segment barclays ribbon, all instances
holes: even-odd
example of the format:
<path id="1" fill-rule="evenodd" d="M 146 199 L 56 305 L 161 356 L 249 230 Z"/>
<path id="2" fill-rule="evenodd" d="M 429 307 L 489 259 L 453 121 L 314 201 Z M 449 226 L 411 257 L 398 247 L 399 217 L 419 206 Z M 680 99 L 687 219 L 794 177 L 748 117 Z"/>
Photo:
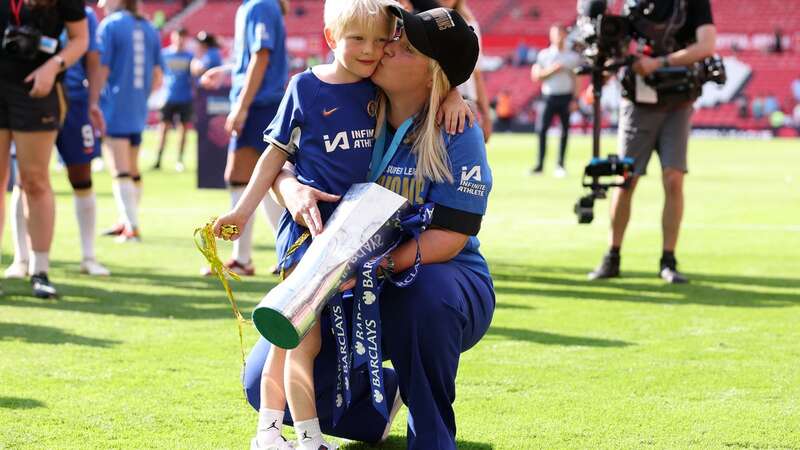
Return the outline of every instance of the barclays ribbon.
<path id="1" fill-rule="evenodd" d="M 383 374 L 383 361 L 381 343 L 381 327 L 380 310 L 378 302 L 383 283 L 378 277 L 378 270 L 382 259 L 402 242 L 401 238 L 382 254 L 365 262 L 358 273 L 354 294 L 352 345 L 353 356 L 352 361 L 352 368 L 358 368 L 366 364 L 370 382 L 373 407 L 388 420 L 388 410 L 386 404 Z M 433 204 L 425 204 L 420 207 L 416 213 L 401 220 L 401 228 L 415 239 L 417 246 L 417 251 L 414 265 L 402 280 L 394 280 L 387 276 L 386 280 L 399 287 L 407 287 L 416 279 L 421 263 L 421 256 L 419 244 L 419 235 L 429 226 L 433 208 Z"/>
<path id="2" fill-rule="evenodd" d="M 336 426 L 347 407 L 349 407 L 351 400 L 350 379 L 350 353 L 348 350 L 348 341 L 343 304 L 343 298 L 352 298 L 352 291 L 347 291 L 344 293 L 338 294 L 331 298 L 328 303 L 330 315 L 332 331 L 337 352 L 337 377 L 336 394 L 334 398 L 334 404 L 333 425 Z"/>

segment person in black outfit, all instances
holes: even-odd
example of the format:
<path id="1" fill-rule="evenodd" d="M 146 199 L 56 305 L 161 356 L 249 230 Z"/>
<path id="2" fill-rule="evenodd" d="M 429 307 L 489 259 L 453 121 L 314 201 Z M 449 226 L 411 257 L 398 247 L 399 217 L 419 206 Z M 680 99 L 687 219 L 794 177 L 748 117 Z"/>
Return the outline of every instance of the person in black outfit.
<path id="1" fill-rule="evenodd" d="M 49 253 L 53 237 L 55 213 L 54 198 L 49 179 L 49 162 L 58 131 L 66 113 L 66 104 L 61 82 L 64 70 L 81 58 L 88 48 L 88 29 L 83 0 L 0 0 L 0 34 L 3 40 L 0 49 L 0 152 L 0 184 L 5 185 L 8 173 L 11 142 L 15 144 L 21 184 L 25 193 L 27 209 L 26 219 L 32 246 L 30 265 L 31 281 L 34 295 L 43 298 L 56 298 L 57 292 L 48 279 Z M 58 38 L 66 27 L 69 40 L 62 48 Z M 0 196 L 0 232 L 5 214 L 4 199 Z"/>

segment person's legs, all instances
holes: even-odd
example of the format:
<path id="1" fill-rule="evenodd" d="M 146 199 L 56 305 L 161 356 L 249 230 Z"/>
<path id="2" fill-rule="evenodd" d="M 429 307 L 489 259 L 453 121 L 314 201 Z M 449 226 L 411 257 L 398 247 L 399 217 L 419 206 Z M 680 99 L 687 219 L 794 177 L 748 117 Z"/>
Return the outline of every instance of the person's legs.
<path id="1" fill-rule="evenodd" d="M 14 249 L 14 258 L 12 262 L 5 271 L 5 278 L 24 278 L 28 276 L 29 262 L 30 256 L 27 227 L 25 221 L 25 216 L 24 195 L 21 188 L 17 182 L 14 186 L 12 191 L 10 205 L 10 221 L 12 232 L 12 238 Z M 18 174 L 17 181 L 19 180 Z"/>
<path id="2" fill-rule="evenodd" d="M 624 237 L 630 217 L 632 199 L 639 177 L 646 174 L 647 166 L 656 144 L 665 115 L 661 112 L 644 106 L 637 106 L 628 100 L 623 100 L 620 109 L 618 136 L 618 143 L 621 157 L 629 157 L 634 159 L 634 175 L 626 188 L 614 188 L 611 196 L 610 209 L 609 249 L 597 267 L 587 275 L 592 280 L 616 277 L 620 275 L 620 265 L 621 259 L 620 252 Z"/>
<path id="3" fill-rule="evenodd" d="M 156 160 L 152 168 L 154 170 L 160 169 L 161 162 L 166 143 L 166 139 L 168 130 L 170 123 L 167 117 L 164 117 L 158 128 L 159 138 L 158 149 L 157 153 Z"/>
<path id="4" fill-rule="evenodd" d="M 325 434 L 346 439 L 374 443 L 381 439 L 388 423 L 372 406 L 369 376 L 365 370 L 358 370 L 351 373 L 350 383 L 352 395 L 351 404 L 334 427 L 333 419 L 336 390 L 337 367 L 335 341 L 330 331 L 330 322 L 325 311 L 320 321 L 321 329 L 321 349 L 314 363 L 314 386 L 317 413 L 321 430 Z M 261 406 L 261 383 L 263 368 L 273 346 L 263 338 L 259 339 L 249 354 L 242 375 L 242 382 L 248 402 L 257 412 Z M 397 376 L 393 369 L 384 368 L 384 376 L 386 397 L 394 399 L 398 388 Z M 284 424 L 290 425 L 294 424 L 288 407 L 284 417 Z M 346 317 L 350 318 L 350 309 L 346 303 Z"/>
<path id="5" fill-rule="evenodd" d="M 568 95 L 559 103 L 558 112 L 561 128 L 560 145 L 559 152 L 558 167 L 562 169 L 564 168 L 565 159 L 570 129 L 570 105 L 572 97 Z"/>
<path id="6" fill-rule="evenodd" d="M 24 192 L 27 208 L 26 221 L 32 252 L 29 273 L 34 274 L 47 273 L 49 269 L 49 254 L 54 232 L 55 210 L 54 198 L 49 176 L 49 164 L 53 146 L 57 135 L 56 131 L 20 132 L 13 130 L 12 134 L 17 148 L 17 160 L 19 167 L 20 183 Z"/>
<path id="7" fill-rule="evenodd" d="M 12 134 L 10 130 L 5 128 L 0 128 L 0 186 L 4 187 L 7 186 L 8 180 L 10 160 L 10 150 Z M 0 237 L 2 234 L 5 222 L 5 195 L 0 195 Z"/>
<path id="8" fill-rule="evenodd" d="M 399 378 L 402 400 L 409 407 L 408 449 L 455 449 L 456 424 L 453 403 L 455 399 L 455 382 L 460 354 L 475 344 L 488 329 L 494 309 L 494 297 L 490 282 L 452 262 L 422 266 L 415 283 L 406 288 L 386 287 L 380 299 L 385 356 L 390 358 Z"/>
<path id="9" fill-rule="evenodd" d="M 659 152 L 662 168 L 662 182 L 665 194 L 665 201 L 662 216 L 663 248 L 662 257 L 659 263 L 659 275 L 666 281 L 672 283 L 686 283 L 689 279 L 677 270 L 677 263 L 675 252 L 683 215 L 684 203 L 683 185 L 685 175 L 688 171 L 687 155 L 688 139 L 691 129 L 692 106 L 688 105 L 670 112 L 664 123 L 663 129 L 659 142 Z"/>
<path id="10" fill-rule="evenodd" d="M 176 166 L 176 170 L 183 171 L 184 167 L 184 155 L 187 132 L 189 127 L 189 122 L 182 122 L 180 126 L 179 133 L 179 137 L 178 160 Z"/>
<path id="11" fill-rule="evenodd" d="M 104 141 L 104 147 L 108 156 L 109 168 L 111 174 L 114 179 L 112 189 L 119 213 L 123 220 L 125 229 L 138 229 L 138 223 L 137 205 L 134 185 L 131 176 L 130 148 L 131 146 L 130 139 L 126 137 L 121 138 L 107 137 Z"/>
<path id="12" fill-rule="evenodd" d="M 241 147 L 229 153 L 226 168 L 225 179 L 230 187 L 231 207 L 234 207 L 241 197 L 247 184 L 251 177 L 260 154 L 254 147 Z M 244 268 L 252 270 L 252 248 L 254 215 L 247 222 L 243 230 L 240 230 L 240 237 L 233 244 L 232 259 L 237 262 Z M 245 271 L 249 274 L 250 270 Z"/>
<path id="13" fill-rule="evenodd" d="M 555 110 L 554 105 L 550 98 L 546 98 L 543 112 L 540 118 L 539 130 L 539 151 L 537 164 L 533 170 L 536 172 L 542 172 L 546 153 L 547 139 L 547 133 L 555 114 Z"/>

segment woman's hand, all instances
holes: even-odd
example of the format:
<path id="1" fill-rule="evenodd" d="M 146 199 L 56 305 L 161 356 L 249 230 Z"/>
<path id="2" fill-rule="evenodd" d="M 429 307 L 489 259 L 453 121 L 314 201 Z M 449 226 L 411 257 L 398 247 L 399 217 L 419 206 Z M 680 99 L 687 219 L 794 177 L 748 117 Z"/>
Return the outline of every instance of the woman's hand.
<path id="1" fill-rule="evenodd" d="M 244 227 L 249 219 L 249 216 L 246 216 L 235 208 L 233 210 L 215 220 L 213 227 L 213 234 L 218 238 L 234 241 L 238 239 Z M 236 227 L 237 231 L 236 233 L 229 235 L 222 233 L 222 225 L 232 225 Z"/>
<path id="2" fill-rule="evenodd" d="M 227 69 L 221 66 L 219 66 L 208 70 L 204 72 L 200 78 L 200 85 L 206 89 L 212 90 L 220 88 L 224 79 L 224 75 Z"/>
<path id="3" fill-rule="evenodd" d="M 242 130 L 247 119 L 248 113 L 247 108 L 243 108 L 239 103 L 235 103 L 232 108 L 226 119 L 225 126 L 226 133 L 236 137 Z"/>
<path id="4" fill-rule="evenodd" d="M 319 201 L 330 202 L 336 202 L 340 200 L 341 196 L 326 193 L 312 187 L 297 182 L 293 188 L 281 192 L 286 207 L 295 222 L 308 228 L 312 236 L 315 237 L 323 231 L 322 219 L 317 204 Z"/>
<path id="5" fill-rule="evenodd" d="M 463 98 L 456 89 L 451 89 L 447 96 L 440 106 L 436 118 L 437 124 L 445 128 L 446 132 L 451 135 L 463 132 L 466 120 L 468 117 L 470 126 L 474 125 L 475 119 L 475 114 Z"/>
<path id="6" fill-rule="evenodd" d="M 25 78 L 24 82 L 27 83 L 33 82 L 33 86 L 29 93 L 30 96 L 34 98 L 40 98 L 45 97 L 50 94 L 57 76 L 60 70 L 59 64 L 55 59 L 51 58 L 50 59 L 32 72 Z"/>

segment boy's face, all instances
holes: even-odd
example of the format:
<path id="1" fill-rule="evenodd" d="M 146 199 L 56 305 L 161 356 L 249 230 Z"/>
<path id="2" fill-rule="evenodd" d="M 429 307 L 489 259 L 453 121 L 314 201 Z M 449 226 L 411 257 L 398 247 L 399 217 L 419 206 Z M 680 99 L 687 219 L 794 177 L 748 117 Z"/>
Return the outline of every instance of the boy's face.
<path id="1" fill-rule="evenodd" d="M 388 27 L 374 27 L 370 30 L 355 26 L 344 32 L 342 36 L 334 42 L 329 42 L 334 51 L 337 62 L 350 72 L 360 78 L 370 78 L 384 54 L 384 48 L 389 38 Z"/>

